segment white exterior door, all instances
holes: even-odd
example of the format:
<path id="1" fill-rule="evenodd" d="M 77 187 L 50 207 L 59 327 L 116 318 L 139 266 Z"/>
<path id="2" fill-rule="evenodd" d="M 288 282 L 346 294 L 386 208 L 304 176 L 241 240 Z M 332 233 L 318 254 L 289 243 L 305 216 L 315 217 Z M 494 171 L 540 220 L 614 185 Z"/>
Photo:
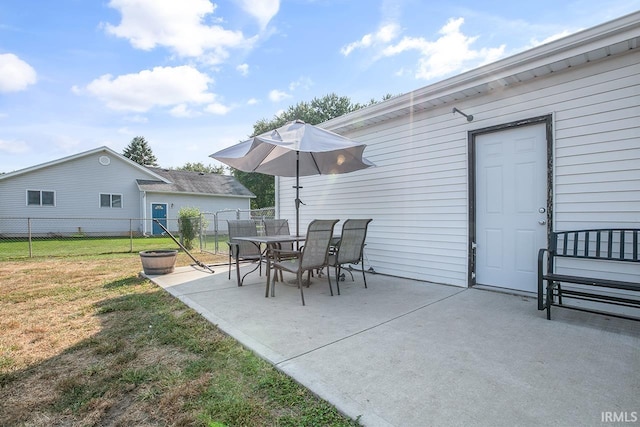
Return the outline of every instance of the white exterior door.
<path id="1" fill-rule="evenodd" d="M 547 145 L 545 123 L 514 128 L 497 132 L 477 135 L 475 139 L 476 157 L 476 284 L 534 292 L 537 288 L 537 253 L 539 248 L 546 246 L 547 192 Z"/>

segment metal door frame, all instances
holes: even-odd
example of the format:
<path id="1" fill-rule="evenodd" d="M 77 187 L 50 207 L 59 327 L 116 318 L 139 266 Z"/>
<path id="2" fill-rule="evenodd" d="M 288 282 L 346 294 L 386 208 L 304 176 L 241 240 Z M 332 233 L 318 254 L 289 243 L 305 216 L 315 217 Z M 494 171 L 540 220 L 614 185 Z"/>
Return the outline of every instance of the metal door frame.
<path id="1" fill-rule="evenodd" d="M 468 155 L 469 185 L 468 189 L 469 199 L 469 221 L 468 225 L 469 229 L 468 252 L 468 281 L 469 287 L 476 286 L 476 249 L 475 245 L 476 239 L 476 166 L 476 136 L 493 133 L 525 126 L 545 124 L 546 129 L 547 151 L 547 227 L 546 231 L 548 243 L 550 232 L 553 228 L 552 223 L 553 214 L 552 210 L 553 202 L 553 114 L 546 115 L 480 129 L 473 130 L 468 132 Z"/>

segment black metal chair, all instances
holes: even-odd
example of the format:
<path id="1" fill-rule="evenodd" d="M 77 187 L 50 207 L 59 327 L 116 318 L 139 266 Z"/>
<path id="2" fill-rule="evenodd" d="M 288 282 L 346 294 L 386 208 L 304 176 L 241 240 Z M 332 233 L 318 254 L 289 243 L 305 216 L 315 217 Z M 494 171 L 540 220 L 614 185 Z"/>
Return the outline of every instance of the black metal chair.
<path id="1" fill-rule="evenodd" d="M 238 286 L 242 286 L 243 277 L 241 280 L 239 265 L 240 261 L 249 261 L 253 262 L 258 261 L 260 270 L 261 275 L 261 266 L 262 254 L 259 246 L 251 242 L 234 240 L 235 237 L 252 237 L 258 235 L 256 222 L 253 220 L 227 220 L 228 226 L 229 240 L 227 243 L 229 247 L 229 271 L 228 278 L 231 279 L 231 266 L 232 258 L 235 262 Z"/>
<path id="2" fill-rule="evenodd" d="M 333 234 L 334 227 L 338 220 L 314 220 L 309 224 L 304 245 L 300 251 L 296 251 L 296 257 L 291 259 L 278 260 L 277 249 L 271 249 L 274 254 L 274 260 L 270 266 L 275 270 L 271 284 L 272 294 L 274 296 L 275 276 L 277 272 L 287 271 L 296 274 L 297 282 L 301 295 L 302 305 L 305 305 L 303 289 L 302 276 L 304 272 L 310 272 L 316 269 L 322 269 L 327 265 L 329 249 Z M 327 271 L 327 274 L 331 295 L 333 295 L 330 276 Z"/>
<path id="3" fill-rule="evenodd" d="M 342 266 L 346 264 L 361 264 L 362 268 L 362 272 L 365 288 L 367 288 L 366 278 L 364 269 L 363 254 L 368 226 L 372 219 L 347 219 L 343 225 L 340 240 L 333 253 L 329 254 L 328 265 L 334 267 L 336 278 L 338 295 L 340 295 L 339 283 L 341 279 L 344 280 L 341 275 Z M 348 270 L 351 275 L 353 280 L 353 274 Z"/>

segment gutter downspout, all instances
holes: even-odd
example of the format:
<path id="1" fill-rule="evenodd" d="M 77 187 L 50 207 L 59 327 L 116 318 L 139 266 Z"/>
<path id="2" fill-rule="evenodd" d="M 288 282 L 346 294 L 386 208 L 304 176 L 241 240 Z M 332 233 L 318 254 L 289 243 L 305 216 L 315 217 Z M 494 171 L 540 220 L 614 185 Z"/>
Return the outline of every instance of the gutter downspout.
<path id="1" fill-rule="evenodd" d="M 142 230 L 143 236 L 147 234 L 147 220 L 146 199 L 146 191 L 141 191 L 141 195 L 142 195 L 141 199 L 142 225 Z"/>

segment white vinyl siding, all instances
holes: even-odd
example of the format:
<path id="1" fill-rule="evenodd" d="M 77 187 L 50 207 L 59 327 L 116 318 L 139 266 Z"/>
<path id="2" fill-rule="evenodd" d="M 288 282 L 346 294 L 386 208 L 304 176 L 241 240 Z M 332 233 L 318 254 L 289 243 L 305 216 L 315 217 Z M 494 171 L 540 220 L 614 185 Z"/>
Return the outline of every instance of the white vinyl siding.
<path id="1" fill-rule="evenodd" d="M 365 125 L 343 135 L 368 145 L 364 155 L 379 166 L 345 175 L 300 177 L 300 198 L 305 204 L 300 207 L 302 233 L 313 218 L 373 218 L 367 240 L 365 268 L 372 266 L 376 272 L 460 286 L 468 286 L 468 227 L 469 209 L 468 132 L 548 115 L 553 115 L 553 230 L 620 227 L 638 227 L 640 221 L 640 52 L 635 48 L 625 53 L 503 88 L 498 85 L 486 94 L 468 97 L 422 111 Z M 293 178 L 279 178 L 276 203 L 281 217 L 295 221 Z M 475 117 L 472 123 L 451 111 L 454 106 Z M 366 109 L 348 115 L 356 124 Z"/>
<path id="2" fill-rule="evenodd" d="M 141 218 L 140 205 L 140 194 L 135 179 L 153 179 L 151 174 L 147 174 L 121 159 L 106 152 L 99 151 L 92 154 L 80 157 L 13 177 L 2 182 L 2 205 L 0 209 L 0 217 L 45 218 L 90 218 L 94 220 L 77 221 L 69 220 L 54 222 L 36 221 L 32 233 L 53 232 L 66 233 L 77 232 L 78 227 L 99 232 L 128 233 L 130 224 L 128 218 Z M 55 192 L 55 210 L 25 205 L 25 189 L 42 189 Z M 122 201 L 129 201 L 122 204 L 122 208 L 114 209 L 100 208 L 99 194 L 119 194 Z M 110 165 L 102 165 L 99 161 L 100 156 L 108 155 L 111 159 Z M 134 232 L 141 228 L 141 224 L 133 224 Z"/>

